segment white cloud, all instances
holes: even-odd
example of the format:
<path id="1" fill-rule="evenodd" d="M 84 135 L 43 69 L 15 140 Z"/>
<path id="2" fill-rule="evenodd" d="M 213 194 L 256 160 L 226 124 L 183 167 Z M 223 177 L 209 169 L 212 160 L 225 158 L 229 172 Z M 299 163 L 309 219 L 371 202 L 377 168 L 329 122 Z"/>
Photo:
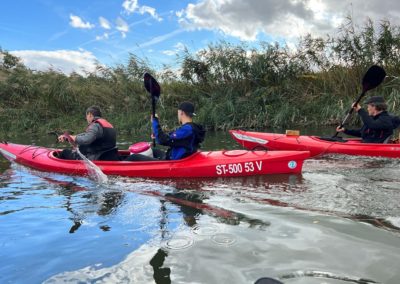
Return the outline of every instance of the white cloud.
<path id="1" fill-rule="evenodd" d="M 125 0 L 122 5 L 122 6 L 127 14 L 138 13 L 142 15 L 146 14 L 147 13 L 152 17 L 158 21 L 162 21 L 162 18 L 156 13 L 156 9 L 152 7 L 143 5 L 144 6 L 140 6 L 138 2 L 138 0 Z"/>
<path id="2" fill-rule="evenodd" d="M 135 12 L 138 8 L 139 7 L 138 2 L 138 0 L 125 0 L 122 5 L 125 10 L 128 14 Z"/>
<path id="3" fill-rule="evenodd" d="M 99 18 L 99 22 L 101 27 L 108 30 L 111 29 L 111 25 L 109 21 L 103 17 L 100 16 Z"/>
<path id="4" fill-rule="evenodd" d="M 129 26 L 128 25 L 122 18 L 118 17 L 116 21 L 116 29 L 121 32 L 122 37 L 125 38 L 126 38 L 126 34 L 129 30 Z"/>
<path id="5" fill-rule="evenodd" d="M 162 53 L 168 56 L 172 56 L 176 54 L 176 51 L 174 50 L 166 50 L 162 51 Z"/>
<path id="6" fill-rule="evenodd" d="M 87 29 L 91 29 L 95 27 L 95 25 L 90 23 L 91 22 L 85 22 L 78 16 L 71 14 L 70 15 L 70 25 L 75 28 Z"/>
<path id="7" fill-rule="evenodd" d="M 397 22 L 400 20 L 400 2 L 392 0 L 381 1 L 371 0 L 352 0 L 352 4 L 347 1 L 327 0 L 206 0 L 199 0 L 196 4 L 189 4 L 184 11 L 176 12 L 180 24 L 187 29 L 202 29 L 215 30 L 231 36 L 237 37 L 243 40 L 256 40 L 258 35 L 262 33 L 272 36 L 291 38 L 295 38 L 308 33 L 315 35 L 324 35 L 336 31 L 347 15 L 351 13 L 356 24 L 361 24 L 369 17 L 376 21 L 387 19 Z"/>
<path id="8" fill-rule="evenodd" d="M 166 50 L 162 51 L 162 53 L 168 56 L 172 56 L 178 54 L 180 52 L 184 51 L 186 47 L 182 42 L 178 42 L 178 43 L 174 45 L 174 49 L 170 50 Z"/>
<path id="9" fill-rule="evenodd" d="M 179 11 L 178 11 L 175 13 L 178 18 L 181 18 L 184 14 L 185 10 L 181 10 Z"/>
<path id="10" fill-rule="evenodd" d="M 134 49 L 135 50 L 145 47 L 151 46 L 155 44 L 157 44 L 166 40 L 174 36 L 183 32 L 185 30 L 181 29 L 177 29 L 169 33 L 159 36 L 157 36 L 148 41 L 144 42 Z"/>
<path id="11" fill-rule="evenodd" d="M 162 19 L 156 12 L 155 8 L 154 8 L 147 6 L 142 6 L 141 8 L 140 6 L 139 13 L 143 15 L 143 14 L 147 13 L 151 15 L 152 17 L 158 21 L 162 21 Z"/>
<path id="12" fill-rule="evenodd" d="M 51 69 L 57 70 L 67 74 L 74 72 L 85 76 L 85 71 L 91 72 L 95 71 L 97 59 L 91 52 L 84 50 L 77 50 L 79 51 L 69 50 L 43 51 L 35 50 L 22 50 L 20 51 L 11 51 L 10 53 L 20 58 L 24 64 L 26 66 L 33 70 L 41 71 L 45 71 Z"/>
<path id="13" fill-rule="evenodd" d="M 105 40 L 109 38 L 109 34 L 108 33 L 104 33 L 104 34 L 100 36 L 96 36 L 96 40 Z"/>

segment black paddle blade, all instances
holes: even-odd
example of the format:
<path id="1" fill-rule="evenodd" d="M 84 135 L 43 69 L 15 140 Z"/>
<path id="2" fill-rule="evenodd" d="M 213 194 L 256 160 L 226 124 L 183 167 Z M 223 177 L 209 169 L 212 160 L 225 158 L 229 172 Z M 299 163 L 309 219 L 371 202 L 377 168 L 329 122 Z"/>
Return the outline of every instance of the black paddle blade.
<path id="1" fill-rule="evenodd" d="M 160 95 L 160 86 L 156 80 L 149 73 L 145 73 L 144 76 L 144 86 L 154 99 L 158 99 Z"/>
<path id="2" fill-rule="evenodd" d="M 381 67 L 376 65 L 372 65 L 368 70 L 364 76 L 362 80 L 363 92 L 365 92 L 374 88 L 381 84 L 385 77 L 386 77 L 386 73 L 384 69 Z"/>

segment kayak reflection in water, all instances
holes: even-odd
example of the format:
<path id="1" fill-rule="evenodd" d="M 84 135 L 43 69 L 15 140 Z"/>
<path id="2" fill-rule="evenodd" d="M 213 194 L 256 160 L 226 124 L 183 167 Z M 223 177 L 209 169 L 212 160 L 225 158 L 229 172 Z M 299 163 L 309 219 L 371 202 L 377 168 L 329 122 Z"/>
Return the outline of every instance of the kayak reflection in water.
<path id="1" fill-rule="evenodd" d="M 168 134 L 164 133 L 159 122 L 158 116 L 151 118 L 154 138 L 158 144 L 169 147 L 166 153 L 164 151 L 157 149 L 153 149 L 154 158 L 139 154 L 132 154 L 125 160 L 130 161 L 163 160 L 178 160 L 187 157 L 194 153 L 200 148 L 200 144 L 204 141 L 205 133 L 204 127 L 193 122 L 193 116 L 195 116 L 194 105 L 189 102 L 184 102 L 179 105 L 177 112 L 179 123 L 182 125 L 174 131 Z"/>
<path id="2" fill-rule="evenodd" d="M 367 106 L 367 111 L 362 108 L 359 104 L 353 104 L 353 107 L 360 117 L 364 125 L 359 129 L 347 129 L 343 127 L 338 126 L 336 129 L 337 132 L 342 132 L 348 135 L 354 136 L 362 138 L 362 142 L 367 143 L 387 143 L 389 139 L 393 133 L 393 129 L 397 127 L 393 123 L 399 118 L 395 118 L 389 115 L 387 111 L 387 105 L 385 102 L 383 97 L 379 96 L 374 96 L 369 98 L 366 102 Z"/>
<path id="3" fill-rule="evenodd" d="M 102 118 L 102 114 L 100 108 L 96 106 L 91 106 L 86 111 L 86 118 L 88 125 L 84 132 L 75 136 L 70 134 L 68 138 L 73 141 L 70 141 L 78 146 L 81 153 L 91 160 L 97 160 L 114 161 L 119 160 L 116 144 L 116 131 L 108 121 Z M 60 153 L 59 158 L 77 160 L 81 159 L 77 152 L 69 149 L 65 149 Z M 66 142 L 66 136 L 61 134 L 58 138 L 59 142 Z"/>

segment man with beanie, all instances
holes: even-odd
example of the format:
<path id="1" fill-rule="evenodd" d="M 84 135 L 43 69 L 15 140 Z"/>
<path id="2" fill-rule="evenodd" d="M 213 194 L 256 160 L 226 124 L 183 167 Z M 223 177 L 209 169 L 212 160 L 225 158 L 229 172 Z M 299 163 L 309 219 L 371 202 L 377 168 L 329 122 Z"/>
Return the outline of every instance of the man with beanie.
<path id="1" fill-rule="evenodd" d="M 362 108 L 359 104 L 353 105 L 354 110 L 356 111 L 361 118 L 363 125 L 360 129 L 353 130 L 344 128 L 340 128 L 339 125 L 336 130 L 352 136 L 361 137 L 364 143 L 385 143 L 387 138 L 389 138 L 393 133 L 393 118 L 388 114 L 387 109 L 387 105 L 384 100 L 382 96 L 374 96 L 369 98 L 366 102 L 367 106 L 367 111 Z"/>

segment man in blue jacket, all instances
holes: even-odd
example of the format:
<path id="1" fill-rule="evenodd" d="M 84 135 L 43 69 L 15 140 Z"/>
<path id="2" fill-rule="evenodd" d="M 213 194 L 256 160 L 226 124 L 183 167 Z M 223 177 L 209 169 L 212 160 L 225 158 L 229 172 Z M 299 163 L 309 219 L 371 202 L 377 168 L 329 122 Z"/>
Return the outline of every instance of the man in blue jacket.
<path id="1" fill-rule="evenodd" d="M 384 100 L 382 96 L 374 96 L 369 98 L 366 102 L 367 106 L 367 111 L 362 108 L 359 104 L 353 106 L 354 109 L 358 114 L 361 118 L 363 125 L 360 129 L 355 129 L 355 130 L 337 127 L 337 132 L 342 132 L 348 135 L 359 137 L 361 137 L 364 143 L 384 143 L 393 133 L 394 126 L 393 123 L 393 118 L 388 114 L 387 109 L 387 105 Z"/>
<path id="2" fill-rule="evenodd" d="M 162 150 L 153 148 L 153 157 L 149 157 L 141 154 L 133 154 L 126 158 L 125 161 L 137 161 L 178 160 L 187 157 L 194 153 L 200 148 L 200 143 L 204 142 L 205 131 L 202 126 L 193 122 L 193 116 L 195 116 L 194 105 L 189 102 L 184 102 L 179 105 L 177 113 L 179 122 L 181 126 L 168 134 L 163 131 L 160 125 L 158 117 L 151 117 L 153 133 L 152 137 L 159 145 L 170 146 L 166 153 Z"/>
<path id="3" fill-rule="evenodd" d="M 188 156 L 196 152 L 200 147 L 200 143 L 204 142 L 205 131 L 202 126 L 193 122 L 193 116 L 195 116 L 194 105 L 189 102 L 184 102 L 179 105 L 177 113 L 179 123 L 182 125 L 174 131 L 169 133 L 164 133 L 159 123 L 158 117 L 152 117 L 152 125 L 154 137 L 157 143 L 165 146 L 169 146 L 164 159 L 171 160 L 177 160 Z"/>

